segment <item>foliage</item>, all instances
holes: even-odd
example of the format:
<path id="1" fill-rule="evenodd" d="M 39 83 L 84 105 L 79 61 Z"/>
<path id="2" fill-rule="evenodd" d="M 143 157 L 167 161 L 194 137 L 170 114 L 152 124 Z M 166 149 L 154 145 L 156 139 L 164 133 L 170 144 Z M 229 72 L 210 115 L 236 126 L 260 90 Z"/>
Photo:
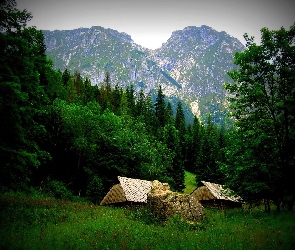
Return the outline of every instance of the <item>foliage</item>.
<path id="1" fill-rule="evenodd" d="M 235 121 L 235 131 L 231 136 L 231 143 L 226 151 L 227 164 L 223 165 L 223 170 L 228 178 L 227 184 L 247 199 L 259 199 L 263 198 L 275 200 L 279 208 L 280 201 L 288 197 L 290 205 L 294 203 L 295 195 L 293 181 L 290 177 L 294 175 L 295 167 L 293 146 L 295 142 L 294 131 L 294 109 L 295 97 L 294 93 L 295 87 L 294 75 L 295 69 L 295 49 L 294 45 L 295 25 L 288 30 L 282 29 L 275 31 L 271 31 L 266 28 L 261 29 L 261 45 L 256 45 L 253 40 L 246 35 L 247 48 L 244 52 L 235 54 L 235 64 L 239 65 L 239 69 L 229 72 L 230 77 L 236 82 L 224 84 L 230 96 L 231 108 L 231 115 Z"/>
<path id="2" fill-rule="evenodd" d="M 220 117 L 212 108 L 214 114 L 208 115 L 207 122 L 201 123 L 199 118 L 195 117 L 192 125 L 186 118 L 187 104 L 176 98 L 167 101 L 160 83 L 157 92 L 144 93 L 144 89 L 138 90 L 132 83 L 133 79 L 126 80 L 124 89 L 119 81 L 114 84 L 112 67 L 119 67 L 105 54 L 98 64 L 105 69 L 105 78 L 95 86 L 87 77 L 83 78 L 79 71 L 66 68 L 63 72 L 54 69 L 53 63 L 46 57 L 43 33 L 35 28 L 26 28 L 26 23 L 33 16 L 25 10 L 21 11 L 16 9 L 15 0 L 6 0 L 1 2 L 0 64 L 0 114 L 2 118 L 0 124 L 0 152 L 1 156 L 0 179 L 1 189 L 27 190 L 43 188 L 56 197 L 73 200 L 77 197 L 84 197 L 97 205 L 110 187 L 117 183 L 117 176 L 168 182 L 174 190 L 187 192 L 185 180 L 185 170 L 190 171 L 195 177 L 196 186 L 203 180 L 227 185 L 247 199 L 271 199 L 278 203 L 283 200 L 288 201 L 291 209 L 295 195 L 294 188 L 289 177 L 294 175 L 294 114 L 294 26 L 288 31 L 283 29 L 276 31 L 262 30 L 262 44 L 258 46 L 246 36 L 247 48 L 244 52 L 235 54 L 235 63 L 240 67 L 228 74 L 236 83 L 226 83 L 225 88 L 230 94 L 232 117 L 235 121 L 235 128 L 229 132 L 226 122 L 219 122 L 225 127 L 217 127 L 213 121 Z M 142 54 L 137 51 L 130 51 L 135 58 L 141 58 Z M 218 98 L 213 100 L 221 107 Z M 155 67 L 151 60 L 148 66 Z M 84 64 L 90 64 L 86 57 Z M 171 110 L 177 103 L 177 110 Z M 73 60 L 81 60 L 73 55 Z"/>
<path id="3" fill-rule="evenodd" d="M 39 147 L 38 140 L 43 137 L 46 132 L 40 118 L 44 114 L 47 97 L 43 87 L 47 84 L 45 76 L 48 63 L 45 54 L 44 38 L 42 33 L 34 28 L 26 28 L 26 23 L 32 16 L 26 10 L 22 11 L 17 10 L 15 1 L 7 1 L 0 2 L 1 10 L 1 20 L 0 24 L 2 32 L 0 34 L 1 45 L 0 54 L 0 90 L 1 94 L 0 101 L 0 114 L 2 118 L 0 124 L 0 155 L 3 156 L 1 160 L 0 179 L 0 185 L 4 185 L 11 188 L 24 187 L 29 183 L 31 176 L 31 172 L 38 167 L 44 162 L 50 159 L 50 155 Z"/>
<path id="4" fill-rule="evenodd" d="M 223 151 L 224 146 L 225 146 L 222 139 L 221 141 L 219 136 L 222 136 L 222 129 L 214 126 L 211 119 L 210 114 L 208 117 L 207 124 L 198 128 L 200 129 L 199 136 L 200 140 L 198 145 L 199 149 L 198 157 L 196 161 L 196 169 L 195 171 L 197 180 L 197 186 L 201 185 L 201 181 L 205 180 L 211 182 L 220 184 L 224 184 L 224 175 L 220 170 L 219 166 L 223 161 L 221 152 Z"/>
<path id="5" fill-rule="evenodd" d="M 103 187 L 103 183 L 101 179 L 101 178 L 96 175 L 95 174 L 92 178 L 91 176 L 89 183 L 87 187 L 86 194 L 87 199 L 89 200 L 95 204 L 99 204 L 103 198 L 105 194 L 103 192 L 104 188 Z"/>
<path id="6" fill-rule="evenodd" d="M 65 200 L 69 200 L 71 199 L 73 195 L 72 194 L 66 187 L 63 183 L 59 181 L 53 180 L 48 179 L 45 184 L 45 192 L 49 194 L 50 196 L 61 199 Z"/>

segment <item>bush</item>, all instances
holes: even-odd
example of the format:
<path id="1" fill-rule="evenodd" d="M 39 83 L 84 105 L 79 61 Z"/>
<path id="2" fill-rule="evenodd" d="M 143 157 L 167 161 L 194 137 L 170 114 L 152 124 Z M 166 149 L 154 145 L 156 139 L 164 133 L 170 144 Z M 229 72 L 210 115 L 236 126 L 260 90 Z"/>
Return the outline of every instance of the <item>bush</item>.
<path id="1" fill-rule="evenodd" d="M 88 199 L 95 204 L 99 204 L 101 200 L 102 200 L 104 196 L 104 192 L 103 185 L 101 178 L 95 175 L 91 178 L 91 179 L 89 183 L 86 191 L 86 195 L 87 199 Z"/>
<path id="2" fill-rule="evenodd" d="M 63 182 L 55 180 L 48 180 L 45 186 L 46 186 L 45 189 L 50 195 L 56 197 L 54 198 L 69 200 L 73 200 L 73 196 L 72 192 L 67 189 Z"/>

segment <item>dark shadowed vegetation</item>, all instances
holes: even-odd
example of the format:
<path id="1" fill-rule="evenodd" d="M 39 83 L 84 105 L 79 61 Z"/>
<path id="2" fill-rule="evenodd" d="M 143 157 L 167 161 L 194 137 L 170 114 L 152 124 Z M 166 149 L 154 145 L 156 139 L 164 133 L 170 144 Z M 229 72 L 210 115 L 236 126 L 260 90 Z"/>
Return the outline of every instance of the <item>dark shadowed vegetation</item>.
<path id="1" fill-rule="evenodd" d="M 55 70 L 52 62 L 45 55 L 46 49 L 42 32 L 33 27 L 26 27 L 26 23 L 33 17 L 29 12 L 17 10 L 14 0 L 0 1 L 0 157 L 0 248 L 21 249 L 195 249 L 289 249 L 295 248 L 293 206 L 295 199 L 295 187 L 293 179 L 295 172 L 295 49 L 294 45 L 295 27 L 273 31 L 263 28 L 260 46 L 245 34 L 247 45 L 245 51 L 233 55 L 238 69 L 228 72 L 234 83 L 226 83 L 224 87 L 228 94 L 230 122 L 223 122 L 229 126 L 216 126 L 209 113 L 206 123 L 201 122 L 197 116 L 192 123 L 186 122 L 182 101 L 178 102 L 176 111 L 172 111 L 171 104 L 163 93 L 160 82 L 154 99 L 153 93 L 135 92 L 133 84 L 127 84 L 126 89 L 113 82 L 110 74 L 106 71 L 104 81 L 95 86 L 77 71 L 71 72 L 67 69 Z M 134 209 L 111 208 L 96 206 L 110 188 L 117 183 L 117 176 L 167 182 L 174 191 L 189 193 L 204 180 L 210 182 L 223 184 L 233 190 L 249 204 L 259 204 L 264 200 L 266 214 L 258 208 L 231 210 L 231 211 L 207 209 L 206 219 L 198 223 L 190 224 L 176 217 L 165 222 L 146 208 Z"/>

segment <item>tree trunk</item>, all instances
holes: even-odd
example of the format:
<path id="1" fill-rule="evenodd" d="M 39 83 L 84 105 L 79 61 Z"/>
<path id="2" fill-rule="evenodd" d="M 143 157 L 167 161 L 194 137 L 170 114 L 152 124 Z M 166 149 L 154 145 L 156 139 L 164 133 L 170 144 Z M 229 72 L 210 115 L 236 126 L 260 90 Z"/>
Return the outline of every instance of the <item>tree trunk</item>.
<path id="1" fill-rule="evenodd" d="M 265 212 L 270 213 L 270 204 L 269 200 L 265 199 L 264 202 L 265 208 Z"/>

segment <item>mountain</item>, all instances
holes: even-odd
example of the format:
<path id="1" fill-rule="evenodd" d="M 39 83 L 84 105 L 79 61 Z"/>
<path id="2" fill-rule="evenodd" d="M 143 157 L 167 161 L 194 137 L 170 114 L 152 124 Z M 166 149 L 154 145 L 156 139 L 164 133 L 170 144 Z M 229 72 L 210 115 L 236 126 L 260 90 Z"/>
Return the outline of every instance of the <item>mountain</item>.
<path id="1" fill-rule="evenodd" d="M 78 70 L 82 75 L 90 78 L 92 84 L 99 84 L 104 80 L 106 70 L 110 72 L 112 84 L 117 83 L 123 87 L 131 84 L 135 85 L 135 90 L 139 91 L 142 87 L 146 93 L 150 92 L 154 93 L 160 84 L 165 95 L 174 100 L 183 100 L 191 109 L 193 113 L 199 116 L 203 116 L 210 112 L 217 123 L 224 116 L 225 94 L 221 86 L 227 81 L 232 81 L 227 75 L 228 71 L 236 67 L 233 63 L 233 56 L 235 52 L 240 52 L 244 50 L 243 44 L 237 39 L 230 36 L 224 32 L 219 32 L 207 26 L 198 27 L 190 26 L 172 33 L 171 37 L 159 49 L 153 50 L 147 49 L 135 43 L 128 34 L 97 26 L 90 28 L 81 28 L 73 30 L 67 30 L 43 31 L 47 48 L 46 53 L 53 60 L 55 67 L 63 71 L 66 67 L 71 71 Z"/>

